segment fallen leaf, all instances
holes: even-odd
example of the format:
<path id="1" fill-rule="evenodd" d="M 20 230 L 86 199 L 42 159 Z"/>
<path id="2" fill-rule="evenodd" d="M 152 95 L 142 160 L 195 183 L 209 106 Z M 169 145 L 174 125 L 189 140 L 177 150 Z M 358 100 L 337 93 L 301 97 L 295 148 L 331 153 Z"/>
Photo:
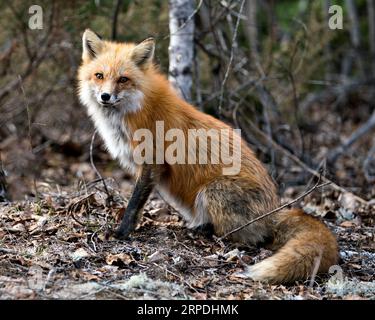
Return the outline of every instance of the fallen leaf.
<path id="1" fill-rule="evenodd" d="M 74 261 L 78 261 L 84 258 L 86 258 L 90 256 L 90 255 L 85 249 L 81 248 L 78 249 L 70 255 L 73 260 Z"/>
<path id="2" fill-rule="evenodd" d="M 130 254 L 125 253 L 121 253 L 119 254 L 111 254 L 107 255 L 106 259 L 106 263 L 110 265 L 121 266 L 126 266 L 133 262 L 134 262 L 134 260 Z"/>
<path id="3" fill-rule="evenodd" d="M 21 232 L 25 232 L 26 230 L 25 226 L 21 223 L 19 223 L 17 224 L 12 227 L 7 229 L 8 231 L 17 233 Z"/>
<path id="4" fill-rule="evenodd" d="M 345 221 L 341 223 L 340 226 L 343 227 L 348 228 L 357 226 L 356 225 L 356 223 L 352 221 Z"/>

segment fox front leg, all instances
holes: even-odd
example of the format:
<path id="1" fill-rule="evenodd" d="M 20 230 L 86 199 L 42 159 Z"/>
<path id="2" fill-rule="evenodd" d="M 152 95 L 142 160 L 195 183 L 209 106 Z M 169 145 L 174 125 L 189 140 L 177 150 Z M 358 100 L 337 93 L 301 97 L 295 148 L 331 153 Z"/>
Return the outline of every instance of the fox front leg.
<path id="1" fill-rule="evenodd" d="M 138 219 L 138 217 L 155 185 L 155 181 L 152 172 L 152 168 L 149 166 L 144 166 L 140 175 L 136 182 L 136 184 L 122 220 L 120 226 L 115 233 L 115 237 L 119 239 L 124 239 L 128 237 L 131 232 L 135 229 Z"/>

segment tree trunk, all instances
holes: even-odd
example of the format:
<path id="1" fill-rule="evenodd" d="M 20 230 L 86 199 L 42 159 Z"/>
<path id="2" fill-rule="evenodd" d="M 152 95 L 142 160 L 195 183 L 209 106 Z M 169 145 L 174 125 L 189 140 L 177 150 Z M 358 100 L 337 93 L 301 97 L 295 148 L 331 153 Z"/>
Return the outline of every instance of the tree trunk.
<path id="1" fill-rule="evenodd" d="M 332 56 L 332 52 L 330 42 L 327 42 L 324 48 L 324 51 L 325 61 L 327 61 L 326 65 L 325 63 L 325 79 L 328 81 L 332 80 L 333 71 Z M 328 26 L 330 16 L 329 15 L 329 9 L 331 5 L 331 1 L 329 0 L 323 0 L 323 14 L 326 26 L 327 24 Z"/>
<path id="2" fill-rule="evenodd" d="M 353 45 L 356 50 L 360 45 L 360 32 L 359 21 L 356 7 L 353 0 L 346 0 L 346 4 L 348 12 L 351 25 L 350 32 L 351 37 L 351 41 Z"/>
<path id="3" fill-rule="evenodd" d="M 357 10 L 356 5 L 353 0 L 347 0 L 345 1 L 348 12 L 350 23 L 350 32 L 351 42 L 353 47 L 352 58 L 354 60 L 358 67 L 362 77 L 366 76 L 365 70 L 360 52 L 359 50 L 361 45 L 360 26 Z"/>
<path id="4" fill-rule="evenodd" d="M 169 0 L 169 24 L 170 34 L 169 57 L 169 80 L 184 99 L 190 102 L 191 100 L 192 78 L 194 51 L 194 8 L 195 0 Z"/>
<path id="5" fill-rule="evenodd" d="M 259 54 L 258 34 L 257 17 L 257 0 L 250 0 L 252 1 L 247 1 L 245 8 L 246 8 L 246 14 L 247 18 L 246 25 L 246 33 L 250 45 L 250 49 L 252 57 L 255 61 L 255 63 L 260 63 Z"/>
<path id="6" fill-rule="evenodd" d="M 114 3 L 114 7 L 112 15 L 112 35 L 111 37 L 114 42 L 117 38 L 117 29 L 118 17 L 122 4 L 122 0 L 115 0 Z"/>
<path id="7" fill-rule="evenodd" d="M 371 58 L 371 62 L 372 66 L 373 74 L 375 74 L 375 5 L 373 0 L 367 0 L 368 19 L 369 35 L 369 42 Z"/>

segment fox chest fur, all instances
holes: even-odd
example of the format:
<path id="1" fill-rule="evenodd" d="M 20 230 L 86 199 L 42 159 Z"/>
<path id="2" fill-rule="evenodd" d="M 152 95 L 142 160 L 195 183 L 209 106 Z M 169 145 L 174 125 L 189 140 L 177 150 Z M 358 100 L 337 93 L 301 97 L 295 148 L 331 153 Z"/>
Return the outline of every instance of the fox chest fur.
<path id="1" fill-rule="evenodd" d="M 129 170 L 131 174 L 135 174 L 136 170 L 136 166 L 133 160 L 133 152 L 130 145 L 131 137 L 130 131 L 126 127 L 124 119 L 124 115 L 121 110 L 110 108 L 103 108 L 102 106 L 98 106 L 94 104 L 88 105 L 88 113 L 91 117 L 94 123 L 96 128 L 103 140 L 107 149 L 113 158 L 118 160 L 123 167 Z"/>

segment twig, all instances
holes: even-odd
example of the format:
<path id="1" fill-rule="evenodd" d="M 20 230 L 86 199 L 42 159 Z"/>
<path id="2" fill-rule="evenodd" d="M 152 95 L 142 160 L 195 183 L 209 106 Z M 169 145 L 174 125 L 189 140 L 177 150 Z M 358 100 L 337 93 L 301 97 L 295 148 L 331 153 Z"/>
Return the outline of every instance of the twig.
<path id="1" fill-rule="evenodd" d="M 180 276 L 175 273 L 171 271 L 166 268 L 164 268 L 156 263 L 153 263 L 154 265 L 170 274 L 177 278 L 181 279 L 179 280 L 186 284 L 189 288 L 197 293 L 199 292 L 193 287 L 185 280 L 184 280 L 182 276 Z"/>
<path id="2" fill-rule="evenodd" d="M 221 116 L 222 106 L 224 93 L 225 85 L 229 76 L 230 69 L 234 58 L 234 52 L 236 45 L 236 40 L 239 26 L 240 18 L 240 17 L 242 13 L 245 1 L 245 0 L 241 2 L 240 12 L 239 10 L 239 15 L 237 18 L 236 24 L 234 30 L 232 40 L 232 44 L 231 48 L 230 57 L 226 72 L 221 86 L 221 90 L 219 103 L 218 112 L 219 116 Z"/>
<path id="3" fill-rule="evenodd" d="M 169 38 L 170 36 L 175 35 L 180 31 L 185 28 L 188 23 L 192 20 L 199 11 L 203 3 L 203 0 L 200 0 L 200 1 L 196 8 L 192 13 L 180 27 L 174 32 L 167 35 L 162 38 L 162 40 L 165 40 Z"/>
<path id="4" fill-rule="evenodd" d="M 87 207 L 89 210 L 90 208 L 90 196 L 91 198 L 94 194 L 95 193 L 91 193 L 73 203 L 68 206 L 67 211 L 68 215 L 71 215 L 73 219 L 74 220 L 79 224 L 82 226 L 89 228 L 94 227 L 96 227 L 96 225 L 94 224 L 83 223 L 76 218 L 74 214 L 75 210 L 84 205 L 86 201 Z"/>
<path id="5" fill-rule="evenodd" d="M 232 234 L 239 231 L 248 226 L 266 217 L 283 209 L 297 202 L 305 197 L 316 189 L 321 188 L 330 184 L 330 182 L 327 182 L 320 184 L 320 177 L 318 181 L 311 189 L 310 189 L 299 196 L 295 199 L 283 205 L 264 214 L 256 218 L 251 220 L 245 224 L 232 230 L 219 238 L 218 240 L 222 240 Z"/>
<path id="6" fill-rule="evenodd" d="M 6 248 L 0 247 L 0 252 L 12 254 L 18 254 L 18 252 L 14 250 Z"/>
<path id="7" fill-rule="evenodd" d="M 202 107 L 202 94 L 200 84 L 200 72 L 198 60 L 198 56 L 195 52 L 193 61 L 194 65 L 194 77 L 196 96 L 196 104 L 201 111 L 203 110 Z"/>
<path id="8" fill-rule="evenodd" d="M 371 89 L 375 84 L 375 78 L 369 78 L 369 79 L 354 81 L 347 83 L 339 83 L 335 85 L 331 85 L 330 83 L 326 83 L 327 89 L 318 93 L 312 93 L 308 94 L 304 100 L 300 104 L 300 109 L 302 113 L 307 111 L 308 108 L 317 103 L 321 103 L 325 101 L 329 101 L 334 100 L 334 105 L 338 105 L 345 97 L 356 92 L 361 88 L 368 87 Z"/>
<path id="9" fill-rule="evenodd" d="M 46 36 L 40 41 L 36 47 L 38 47 L 38 50 L 33 57 L 33 59 L 29 59 L 29 61 L 24 71 L 17 77 L 11 81 L 7 83 L 7 85 L 3 87 L 0 91 L 0 102 L 7 96 L 16 88 L 19 83 L 19 76 L 24 80 L 30 76 L 39 66 L 43 61 L 46 56 L 49 52 L 50 46 L 51 35 L 54 29 L 53 20 L 54 22 L 55 5 L 53 1 L 51 12 L 49 18 L 49 25 L 46 32 Z"/>
<path id="10" fill-rule="evenodd" d="M 187 250 L 192 253 L 195 254 L 195 252 L 191 250 L 188 246 L 178 240 L 177 236 L 175 232 L 173 232 L 174 237 L 177 243 L 181 245 Z"/>
<path id="11" fill-rule="evenodd" d="M 28 100 L 26 96 L 25 90 L 23 84 L 22 79 L 20 75 L 18 75 L 20 88 L 24 99 L 26 112 L 27 113 L 28 137 L 31 155 L 32 153 L 33 155 L 32 133 L 32 123 L 30 109 Z M 35 194 L 37 202 L 40 200 L 39 196 L 35 175 L 33 178 L 33 183 L 35 191 Z"/>
<path id="12" fill-rule="evenodd" d="M 111 194 L 110 194 L 105 181 L 96 167 L 94 163 L 93 156 L 93 146 L 97 131 L 98 130 L 95 130 L 92 136 L 90 146 L 90 162 L 92 167 L 99 178 L 102 182 L 106 193 L 107 195 L 107 201 L 109 204 L 112 200 L 112 198 Z"/>
<path id="13" fill-rule="evenodd" d="M 20 75 L 18 75 L 18 78 L 21 91 L 24 99 L 26 112 L 27 114 L 28 136 L 31 153 L 33 151 L 32 138 L 31 129 L 32 131 L 32 126 L 31 115 L 28 100 L 26 96 L 26 95 L 22 81 L 22 79 Z"/>

